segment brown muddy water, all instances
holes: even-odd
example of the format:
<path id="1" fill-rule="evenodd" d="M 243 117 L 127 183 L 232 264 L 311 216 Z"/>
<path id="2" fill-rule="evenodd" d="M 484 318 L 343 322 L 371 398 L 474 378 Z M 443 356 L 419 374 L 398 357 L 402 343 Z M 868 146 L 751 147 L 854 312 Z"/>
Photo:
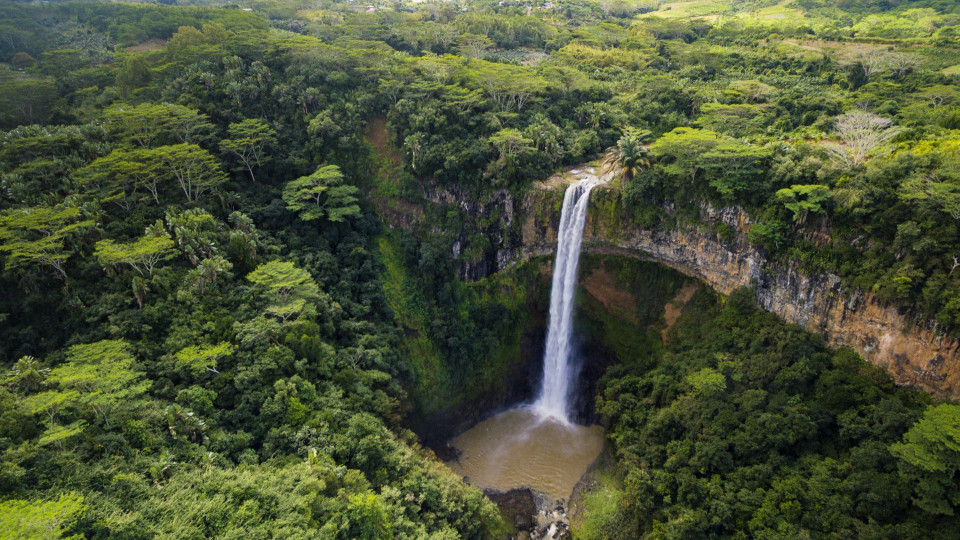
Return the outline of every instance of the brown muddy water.
<path id="1" fill-rule="evenodd" d="M 588 467 L 600 454 L 603 444 L 603 429 L 600 425 L 586 426 L 564 424 L 552 419 L 545 419 L 528 407 L 509 410 L 485 420 L 451 440 L 450 444 L 462 451 L 460 459 L 445 463 L 457 474 L 468 477 L 471 484 L 478 487 L 505 490 L 521 487 L 529 487 L 545 493 L 553 498 L 569 498 L 574 487 Z"/>

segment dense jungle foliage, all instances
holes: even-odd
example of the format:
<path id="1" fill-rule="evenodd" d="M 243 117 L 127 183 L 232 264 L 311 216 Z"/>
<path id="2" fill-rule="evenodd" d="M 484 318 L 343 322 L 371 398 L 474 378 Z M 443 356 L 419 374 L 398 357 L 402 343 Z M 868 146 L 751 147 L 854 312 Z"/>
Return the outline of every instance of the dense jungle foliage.
<path id="1" fill-rule="evenodd" d="M 407 2 L 265 0 L 245 2 L 5 2 L 0 5 L 0 442 L 0 536 L 119 538 L 499 538 L 507 531 L 494 505 L 434 460 L 407 427 L 501 385 L 534 322 L 540 273 L 533 265 L 470 285 L 455 279 L 458 266 L 493 248 L 479 226 L 452 205 L 427 205 L 417 231 L 386 231 L 381 214 L 421 204 L 426 185 L 479 201 L 500 189 L 516 195 L 563 166 L 602 158 L 637 213 L 650 223 L 694 218 L 701 204 L 740 205 L 752 215 L 751 242 L 775 256 L 827 271 L 954 334 L 960 324 L 960 6 L 949 0 L 682 2 L 667 4 L 656 0 Z M 932 537 L 958 530 L 960 412 L 902 388 L 847 351 L 829 351 L 809 335 L 756 311 L 743 293 L 724 301 L 701 291 L 661 347 L 654 338 L 622 340 L 623 328 L 604 337 L 623 363 L 605 376 L 598 399 L 617 461 L 591 504 L 596 510 L 580 532 L 584 537 Z"/>
<path id="2" fill-rule="evenodd" d="M 578 296 L 578 313 L 584 335 L 613 353 L 622 361 L 608 369 L 597 386 L 597 411 L 604 417 L 612 450 L 583 499 L 573 526 L 576 539 L 694 538 L 953 538 L 958 527 L 955 443 L 960 406 L 932 403 L 928 395 L 894 385 L 884 370 L 867 363 L 849 349 L 830 351 L 819 338 L 757 309 L 753 291 L 742 289 L 725 298 L 661 265 L 618 258 L 586 256 L 581 271 L 608 273 L 621 291 L 635 291 L 618 299 L 619 309 L 610 311 L 589 293 Z M 663 305 L 684 301 L 678 318 L 664 322 Z"/>
<path id="3" fill-rule="evenodd" d="M 929 399 L 918 392 L 894 386 L 888 375 L 848 350 L 830 351 L 801 329 L 785 325 L 769 314 L 756 309 L 751 290 L 740 290 L 724 302 L 703 289 L 693 297 L 677 324 L 669 330 L 665 350 L 607 370 L 598 399 L 598 409 L 608 420 L 616 458 L 616 471 L 587 499 L 588 517 L 577 537 L 611 539 L 649 537 L 682 538 L 750 537 L 755 538 L 952 538 L 959 524 L 955 512 L 958 485 L 945 474 L 956 455 L 946 442 L 958 421 L 956 405 L 928 406 Z"/>

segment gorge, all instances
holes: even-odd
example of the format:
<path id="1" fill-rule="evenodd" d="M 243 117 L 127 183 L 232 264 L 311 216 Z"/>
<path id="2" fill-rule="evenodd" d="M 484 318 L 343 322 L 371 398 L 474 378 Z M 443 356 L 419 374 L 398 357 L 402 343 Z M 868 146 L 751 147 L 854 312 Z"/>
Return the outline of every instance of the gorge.
<path id="1" fill-rule="evenodd" d="M 910 313 L 882 304 L 872 293 L 845 286 L 837 275 L 807 272 L 792 264 L 769 259 L 746 238 L 752 219 L 738 207 L 716 207 L 703 202 L 697 218 L 649 228 L 634 222 L 618 188 L 600 187 L 592 199 L 597 211 L 591 212 L 584 229 L 583 248 L 584 252 L 638 258 L 661 263 L 702 281 L 724 295 L 742 287 L 753 287 L 759 306 L 789 322 L 824 335 L 829 345 L 854 349 L 868 361 L 885 369 L 898 384 L 919 388 L 941 398 L 960 398 L 960 340 L 940 333 L 933 322 L 915 322 Z M 460 257 L 460 274 L 466 279 L 477 279 L 529 259 L 556 253 L 561 191 L 555 187 L 570 182 L 576 175 L 568 172 L 537 185 L 520 199 L 503 190 L 481 200 L 472 200 L 467 194 L 427 189 L 421 204 L 441 206 L 455 202 L 476 220 L 490 223 L 483 233 L 493 240 L 489 248 L 475 259 Z M 398 212 L 395 206 L 382 214 L 392 226 L 411 227 L 417 222 L 419 211 Z M 462 252 L 470 241 L 466 230 L 455 246 L 455 254 Z M 568 170 L 578 171 L 589 167 L 579 165 Z M 719 234 L 718 227 L 726 227 L 727 234 Z"/>
<path id="2" fill-rule="evenodd" d="M 841 538 L 956 540 L 960 524 L 960 4 L 950 0 L 537 0 L 255 1 L 29 0 L 0 2 L 0 537 L 56 539 L 294 538 L 308 540 L 601 540 Z"/>
<path id="3" fill-rule="evenodd" d="M 617 303 L 630 306 L 632 295 L 643 294 L 638 282 L 628 287 L 604 268 L 604 261 L 622 258 L 645 261 L 670 268 L 725 295 L 750 286 L 758 306 L 788 321 L 822 334 L 832 346 L 848 346 L 864 355 L 865 359 L 886 369 L 899 384 L 921 388 L 940 396 L 953 397 L 949 376 L 924 374 L 922 362 L 930 358 L 934 368 L 942 365 L 936 358 L 952 359 L 956 354 L 956 343 L 949 338 L 937 335 L 934 328 L 917 328 L 906 315 L 882 305 L 868 294 L 847 292 L 835 275 L 807 275 L 797 268 L 766 259 L 761 251 L 751 246 L 746 236 L 752 221 L 738 208 L 716 208 L 703 203 L 697 223 L 681 222 L 670 227 L 644 227 L 632 220 L 617 187 L 600 186 L 594 190 L 583 231 L 583 253 L 598 260 L 580 276 L 578 288 L 590 303 L 601 299 L 618 311 Z M 483 258 L 461 258 L 460 274 L 486 280 L 477 267 L 495 268 L 490 276 L 532 263 L 543 268 L 545 259 L 558 255 L 564 221 L 560 196 L 586 174 L 597 174 L 590 166 L 573 167 L 561 177 L 548 180 L 518 199 L 499 192 L 482 204 L 459 195 L 455 198 L 475 216 L 501 216 L 494 226 L 492 237 L 502 239 Z M 554 473 L 550 467 L 561 454 L 539 451 L 538 457 L 546 460 L 547 468 L 510 468 L 511 456 L 496 456 L 509 466 L 490 469 L 505 476 L 494 478 L 466 474 L 464 469 L 454 466 L 455 470 L 477 485 L 505 489 L 533 485 Z M 503 444 L 503 413 L 484 421 L 451 442 L 455 445 L 486 445 L 490 456 Z M 453 198 L 448 193 L 424 197 L 427 205 Z M 553 486 L 547 488 L 554 498 L 567 498 L 570 494 Z M 561 443 L 575 446 L 591 439 L 583 433 L 580 440 L 565 439 Z M 726 225 L 734 234 L 719 234 L 717 225 Z M 522 425 L 523 420 L 507 416 L 507 424 Z M 557 271 L 548 274 L 556 292 Z M 573 500 L 573 509 L 584 505 L 579 495 Z M 549 435 L 536 434 L 553 445 L 557 442 Z M 464 234 L 460 250 L 466 250 L 469 236 Z M 519 433 L 530 433 L 530 423 L 519 429 Z M 576 460 L 569 460 L 572 468 L 582 470 Z M 523 441 L 537 449 L 537 442 Z M 578 391 L 588 393 L 593 391 L 582 387 Z"/>

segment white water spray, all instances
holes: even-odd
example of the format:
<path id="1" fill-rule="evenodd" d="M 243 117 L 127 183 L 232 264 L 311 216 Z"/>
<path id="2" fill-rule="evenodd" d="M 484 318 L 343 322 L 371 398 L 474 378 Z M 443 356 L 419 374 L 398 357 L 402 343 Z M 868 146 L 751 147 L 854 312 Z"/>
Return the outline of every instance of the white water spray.
<path id="1" fill-rule="evenodd" d="M 573 327 L 574 296 L 580 252 L 590 192 L 600 182 L 594 175 L 583 175 L 578 182 L 569 186 L 565 192 L 558 235 L 557 252 L 553 270 L 548 331 L 544 359 L 544 375 L 539 395 L 533 407 L 541 416 L 555 419 L 569 424 L 569 411 L 570 385 L 575 374 L 571 359 L 571 338 Z"/>

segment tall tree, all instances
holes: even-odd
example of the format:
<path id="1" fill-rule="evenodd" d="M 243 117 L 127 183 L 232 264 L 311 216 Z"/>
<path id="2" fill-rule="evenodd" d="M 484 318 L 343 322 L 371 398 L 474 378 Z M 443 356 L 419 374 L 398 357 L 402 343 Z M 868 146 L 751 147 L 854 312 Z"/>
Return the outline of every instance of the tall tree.
<path id="1" fill-rule="evenodd" d="M 899 131 L 893 127 L 893 121 L 865 111 L 855 110 L 838 117 L 835 123 L 835 130 L 843 145 L 836 144 L 826 147 L 832 155 L 847 166 L 857 166 L 865 162 L 868 157 L 892 139 Z"/>
<path id="2" fill-rule="evenodd" d="M 102 265 L 113 267 L 123 264 L 129 265 L 141 275 L 152 275 L 154 268 L 159 262 L 172 258 L 176 253 L 174 243 L 167 231 L 154 227 L 143 236 L 131 242 L 125 243 L 119 243 L 109 239 L 100 241 L 96 245 L 94 254 Z"/>
<path id="3" fill-rule="evenodd" d="M 143 373 L 134 368 L 134 358 L 127 343 L 121 340 L 105 340 L 71 347 L 66 352 L 66 362 L 52 369 L 46 381 L 50 389 L 28 397 L 23 404 L 31 414 L 44 414 L 46 418 L 46 430 L 39 444 L 61 444 L 65 439 L 76 436 L 83 432 L 87 425 L 86 419 L 93 420 L 101 419 L 109 425 L 111 413 L 145 394 L 151 383 L 143 379 Z M 72 410 L 71 418 L 81 418 L 65 426 L 56 421 L 61 410 Z"/>
<path id="4" fill-rule="evenodd" d="M 133 367 L 135 360 L 127 343 L 121 340 L 103 340 L 98 342 L 72 346 L 66 352 L 66 362 L 52 370 L 46 382 L 62 391 L 77 391 L 79 404 L 89 407 L 104 419 L 115 409 L 144 394 L 151 384 L 143 379 L 143 373 Z"/>
<path id="5" fill-rule="evenodd" d="M 80 209 L 73 207 L 37 207 L 13 210 L 0 217 L 0 254 L 5 254 L 5 267 L 14 268 L 35 265 L 47 265 L 53 268 L 61 279 L 67 279 L 63 265 L 72 253 L 69 243 L 70 239 L 86 228 L 93 226 L 94 221 L 81 219 Z"/>
<path id="6" fill-rule="evenodd" d="M 321 298 L 321 293 L 318 285 L 307 271 L 287 261 L 272 261 L 259 266 L 246 277 L 264 296 L 270 299 L 266 311 L 284 321 L 303 316 L 310 317 L 317 313 L 317 303 Z"/>
<path id="7" fill-rule="evenodd" d="M 141 188 L 149 192 L 155 202 L 159 204 L 159 179 L 161 172 L 157 152 L 147 149 L 116 149 L 108 155 L 97 159 L 75 172 L 79 186 L 93 188 L 104 202 L 110 202 L 117 205 L 128 212 L 138 200 L 138 192 Z"/>
<path id="8" fill-rule="evenodd" d="M 831 194 L 828 186 L 822 185 L 794 185 L 789 188 L 785 188 L 777 191 L 774 197 L 793 213 L 794 224 L 803 225 L 810 213 L 817 213 L 821 214 L 825 212 L 823 204 L 830 199 Z"/>
<path id="9" fill-rule="evenodd" d="M 347 217 L 360 215 L 360 208 L 357 204 L 358 189 L 351 185 L 343 185 L 343 176 L 336 164 L 319 167 L 313 174 L 289 182 L 283 187 L 282 198 L 287 204 L 287 209 L 298 212 L 301 219 L 305 221 L 315 220 L 323 217 L 332 222 L 342 221 Z"/>
<path id="10" fill-rule="evenodd" d="M 680 176 L 689 175 L 691 183 L 695 182 L 702 165 L 700 156 L 709 151 L 721 143 L 721 136 L 716 132 L 685 127 L 679 127 L 665 134 L 651 145 L 650 150 L 651 155 L 659 159 L 661 165 L 667 172 Z"/>
<path id="11" fill-rule="evenodd" d="M 167 103 L 156 104 L 147 103 L 136 105 L 118 105 L 106 110 L 104 117 L 109 128 L 124 141 L 145 148 L 150 147 L 157 143 L 197 143 L 207 138 L 214 129 L 207 116 L 185 106 Z"/>
<path id="12" fill-rule="evenodd" d="M 493 145 L 498 151 L 500 160 L 505 160 L 510 158 L 533 150 L 533 140 L 523 136 L 523 133 L 518 130 L 510 128 L 506 128 L 499 131 L 488 138 L 489 143 Z"/>
<path id="13" fill-rule="evenodd" d="M 697 119 L 697 123 L 706 128 L 733 136 L 740 136 L 758 132 L 768 124 L 769 118 L 765 111 L 770 106 L 746 104 L 734 104 L 704 103 L 700 109 L 701 114 Z"/>
<path id="14" fill-rule="evenodd" d="M 174 355 L 175 365 L 177 369 L 189 371 L 192 375 L 197 375 L 204 372 L 219 373 L 216 368 L 217 363 L 220 359 L 228 357 L 234 353 L 236 349 L 230 342 L 221 342 L 214 345 L 200 345 L 187 347 L 179 351 Z"/>
<path id="15" fill-rule="evenodd" d="M 625 180 L 630 180 L 639 172 L 650 166 L 646 148 L 642 144 L 644 139 L 650 135 L 650 131 L 627 127 L 624 131 L 617 144 L 606 151 L 603 161 L 603 165 L 611 170 L 615 176 L 621 177 Z"/>
<path id="16" fill-rule="evenodd" d="M 457 48 L 461 54 L 469 58 L 480 59 L 494 46 L 494 42 L 484 35 L 472 34 L 464 34 L 457 39 Z"/>
<path id="17" fill-rule="evenodd" d="M 900 198 L 906 201 L 916 201 L 928 203 L 941 210 L 956 220 L 960 220 L 960 185 L 957 180 L 935 174 L 926 174 L 910 178 L 900 186 Z"/>
<path id="18" fill-rule="evenodd" d="M 147 85 L 152 80 L 152 74 L 146 60 L 140 55 L 131 55 L 124 58 L 116 76 L 115 81 L 121 92 L 124 97 L 129 97 L 134 91 Z"/>
<path id="19" fill-rule="evenodd" d="M 936 110 L 942 106 L 951 104 L 957 101 L 960 96 L 960 92 L 955 85 L 933 85 L 922 90 L 914 95 L 927 101 Z"/>
<path id="20" fill-rule="evenodd" d="M 240 158 L 247 170 L 253 182 L 257 182 L 252 167 L 261 165 L 267 158 L 264 154 L 265 148 L 276 143 L 276 131 L 259 119 L 246 119 L 238 123 L 229 124 L 228 132 L 230 139 L 221 140 L 220 145 L 221 150 L 228 152 Z"/>
<path id="21" fill-rule="evenodd" d="M 517 112 L 521 112 L 532 96 L 546 89 L 547 84 L 544 80 L 527 68 L 523 67 L 484 61 L 478 61 L 471 64 L 471 69 L 469 73 L 475 84 L 484 89 L 503 111 L 508 111 L 515 107 Z"/>
<path id="22" fill-rule="evenodd" d="M 953 515 L 960 506 L 960 487 L 957 476 L 960 471 L 960 405 L 950 404 L 941 404 L 927 409 L 922 417 L 904 436 L 902 442 L 895 443 L 890 446 L 890 452 L 899 459 L 899 470 L 908 482 L 913 485 L 917 504 L 926 511 L 936 514 Z"/>
<path id="23" fill-rule="evenodd" d="M 709 173 L 709 183 L 723 198 L 730 200 L 734 197 L 757 188 L 757 182 L 766 168 L 766 164 L 772 156 L 772 149 L 747 143 L 736 139 L 724 138 L 720 143 L 699 155 L 697 161 L 700 168 Z"/>
<path id="24" fill-rule="evenodd" d="M 551 87 L 559 90 L 562 94 L 567 95 L 573 92 L 587 87 L 591 82 L 589 78 L 580 71 L 574 68 L 570 67 L 555 65 L 549 65 L 540 69 L 540 75 L 549 82 Z"/>
<path id="25" fill-rule="evenodd" d="M 0 128 L 11 128 L 21 125 L 47 122 L 56 108 L 59 98 L 56 85 L 52 80 L 24 79 L 4 80 L 0 87 Z"/>
<path id="26" fill-rule="evenodd" d="M 219 161 L 208 151 L 194 144 L 182 144 L 160 147 L 155 150 L 164 171 L 175 179 L 189 202 L 197 201 L 206 192 L 219 186 L 227 180 L 227 175 L 221 170 Z"/>

